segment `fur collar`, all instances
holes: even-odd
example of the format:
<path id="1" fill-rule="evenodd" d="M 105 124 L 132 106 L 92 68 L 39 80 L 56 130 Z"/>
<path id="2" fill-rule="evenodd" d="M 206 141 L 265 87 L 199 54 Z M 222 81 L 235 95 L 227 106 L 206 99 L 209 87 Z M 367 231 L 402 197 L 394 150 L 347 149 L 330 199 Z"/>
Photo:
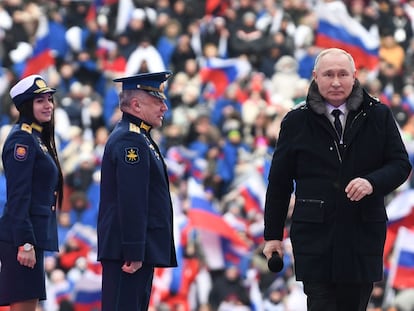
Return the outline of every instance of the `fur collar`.
<path id="1" fill-rule="evenodd" d="M 320 94 L 316 83 L 313 79 L 309 88 L 309 92 L 307 98 L 307 102 L 309 106 L 315 113 L 320 114 L 325 114 L 326 110 L 326 104 L 324 98 Z M 363 100 L 363 89 L 361 86 L 359 81 L 356 78 L 355 81 L 352 92 L 349 96 L 346 101 L 346 105 L 349 110 L 353 110 L 355 111 L 359 109 L 362 104 Z"/>

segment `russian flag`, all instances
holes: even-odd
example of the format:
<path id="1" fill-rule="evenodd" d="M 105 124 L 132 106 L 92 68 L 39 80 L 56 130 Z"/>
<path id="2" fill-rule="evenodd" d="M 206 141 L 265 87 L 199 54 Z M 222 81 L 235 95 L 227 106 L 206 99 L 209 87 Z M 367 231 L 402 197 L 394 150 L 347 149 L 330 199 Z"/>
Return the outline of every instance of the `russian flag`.
<path id="1" fill-rule="evenodd" d="M 248 249 L 249 246 L 245 239 L 243 239 L 239 232 L 226 222 L 222 214 L 219 212 L 214 203 L 209 197 L 211 194 L 194 178 L 190 177 L 188 180 L 188 187 L 187 189 L 190 200 L 190 207 L 187 212 L 188 222 L 188 230 L 194 230 L 198 240 L 205 253 L 210 255 L 206 257 L 206 263 L 209 268 L 213 270 L 218 269 L 222 269 L 229 262 L 230 248 L 225 249 L 226 243 L 230 243 L 233 247 L 241 249 Z"/>
<path id="2" fill-rule="evenodd" d="M 46 17 L 42 15 L 39 19 L 39 22 L 36 34 L 35 33 L 36 42 L 35 42 L 32 54 L 27 60 L 25 64 L 24 68 L 21 74 L 23 78 L 29 75 L 39 73 L 42 71 L 55 64 L 55 61 L 52 50 L 51 50 L 49 41 L 51 38 L 49 32 L 49 25 L 48 21 Z"/>
<path id="3" fill-rule="evenodd" d="M 101 295 L 102 297 L 101 286 L 102 276 L 91 271 L 87 270 L 82 276 L 82 277 L 76 284 L 74 291 L 74 296 L 73 300 L 75 308 L 75 311 L 80 311 L 101 310 Z"/>
<path id="4" fill-rule="evenodd" d="M 93 226 L 86 225 L 79 223 L 75 223 L 68 232 L 67 234 L 67 238 L 73 238 L 75 239 L 92 250 L 95 250 L 97 247 L 97 239 L 96 230 Z"/>
<path id="5" fill-rule="evenodd" d="M 388 219 L 388 227 L 398 227 L 403 226 L 407 227 L 414 226 L 414 189 L 409 188 L 398 193 L 389 203 L 386 208 Z"/>
<path id="6" fill-rule="evenodd" d="M 378 51 L 379 53 L 380 39 L 378 28 L 374 27 L 370 32 L 349 14 L 343 1 L 326 1 L 320 0 L 315 9 L 319 21 L 319 25 L 317 29 L 315 45 L 320 47 L 327 48 L 335 47 L 345 50 L 353 56 L 355 60 L 357 68 L 366 68 L 369 70 L 373 70 L 377 69 L 379 60 Z"/>
<path id="7" fill-rule="evenodd" d="M 173 180 L 178 180 L 176 179 L 182 178 L 186 175 L 190 173 L 193 168 L 193 162 L 196 157 L 196 153 L 182 146 L 176 146 L 169 148 L 165 158 L 166 163 L 169 177 Z"/>
<path id="8" fill-rule="evenodd" d="M 71 282 L 65 281 L 55 285 L 54 288 L 55 299 L 58 304 L 59 304 L 64 300 L 66 300 L 71 301 L 72 297 L 72 289 L 73 289 L 70 283 Z"/>
<path id="9" fill-rule="evenodd" d="M 389 266 L 389 259 L 392 253 L 395 243 L 398 232 L 401 227 L 409 228 L 414 229 L 414 189 L 408 189 L 398 193 L 388 205 L 387 204 L 386 210 L 388 218 L 387 229 L 387 234 L 384 249 L 384 259 L 385 267 L 388 268 Z"/>
<path id="10" fill-rule="evenodd" d="M 221 239 L 221 241 L 223 252 L 226 267 L 227 266 L 237 266 L 243 278 L 246 274 L 250 265 L 251 253 L 247 247 L 234 244 L 230 240 L 226 239 Z"/>
<path id="11" fill-rule="evenodd" d="M 212 232 L 233 242 L 234 244 L 248 247 L 247 242 L 242 239 L 235 229 L 230 226 L 214 208 L 212 203 L 205 198 L 197 197 L 191 197 L 191 207 L 188 212 L 189 222 L 191 226 L 195 228 L 202 229 Z"/>
<path id="12" fill-rule="evenodd" d="M 262 175 L 259 171 L 255 170 L 251 170 L 241 177 L 242 181 L 238 186 L 239 191 L 241 196 L 244 200 L 244 205 L 246 213 L 253 211 L 263 213 L 265 204 L 264 199 L 266 195 L 266 184 L 264 180 Z"/>
<path id="13" fill-rule="evenodd" d="M 252 68 L 250 63 L 245 57 L 233 58 L 224 59 L 216 57 L 212 57 L 205 60 L 204 63 L 200 65 L 200 76 L 203 84 L 211 83 L 214 89 L 212 93 L 213 97 L 217 98 L 223 95 L 228 85 L 233 82 L 245 78 L 250 73 Z"/>
<path id="14" fill-rule="evenodd" d="M 150 306 L 155 307 L 164 302 L 172 307 L 178 302 L 182 309 L 186 311 L 190 310 L 189 305 L 188 295 L 190 288 L 198 274 L 200 266 L 199 258 L 184 257 L 185 248 L 194 242 L 194 232 L 192 232 L 186 222 L 182 221 L 178 217 L 178 221 L 174 220 L 174 224 L 179 222 L 180 237 L 174 236 L 177 242 L 177 258 L 178 266 L 173 268 L 155 268 L 150 301 Z"/>
<path id="15" fill-rule="evenodd" d="M 246 260 L 250 257 L 249 250 L 249 246 L 245 239 L 243 239 L 239 232 L 229 224 L 225 220 L 222 215 L 217 212 L 211 202 L 204 198 L 196 197 L 191 197 L 191 207 L 188 212 L 189 225 L 197 231 L 199 235 L 199 240 L 204 253 L 208 254 L 206 261 L 207 266 L 212 270 L 221 269 L 229 265 L 238 266 L 241 272 L 244 273 L 248 264 Z"/>
<path id="16" fill-rule="evenodd" d="M 397 239 L 395 247 L 395 260 L 391 268 L 390 273 L 390 284 L 392 288 L 399 289 L 414 288 L 414 230 L 411 230 L 404 227 L 401 227 L 398 232 Z"/>

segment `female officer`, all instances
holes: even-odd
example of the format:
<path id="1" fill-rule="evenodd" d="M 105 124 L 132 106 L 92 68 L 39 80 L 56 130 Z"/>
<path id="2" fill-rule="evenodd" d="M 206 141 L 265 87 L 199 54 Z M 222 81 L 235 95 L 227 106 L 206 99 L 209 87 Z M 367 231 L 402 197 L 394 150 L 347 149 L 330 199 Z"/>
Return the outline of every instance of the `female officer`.
<path id="1" fill-rule="evenodd" d="M 0 306 L 10 305 L 10 311 L 35 311 L 38 301 L 46 299 L 45 283 L 44 258 L 44 251 L 58 251 L 56 216 L 56 203 L 61 204 L 63 180 L 56 149 L 54 138 L 53 112 L 54 106 L 52 94 L 56 91 L 49 87 L 40 75 L 31 75 L 18 82 L 10 91 L 10 95 L 19 113 L 19 118 L 9 134 L 4 145 L 2 156 L 6 180 L 7 194 L 7 201 L 0 222 L 0 259 L 1 263 L 0 278 Z"/>

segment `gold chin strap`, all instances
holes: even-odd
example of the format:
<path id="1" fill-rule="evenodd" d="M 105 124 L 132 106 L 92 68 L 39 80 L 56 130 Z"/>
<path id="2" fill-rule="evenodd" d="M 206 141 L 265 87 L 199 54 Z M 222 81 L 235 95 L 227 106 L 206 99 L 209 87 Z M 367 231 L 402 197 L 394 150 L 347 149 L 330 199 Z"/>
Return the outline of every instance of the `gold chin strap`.
<path id="1" fill-rule="evenodd" d="M 149 86 L 138 84 L 137 83 L 137 87 L 136 85 L 137 89 L 139 89 L 149 91 L 154 91 L 158 92 L 162 90 L 161 89 Z"/>

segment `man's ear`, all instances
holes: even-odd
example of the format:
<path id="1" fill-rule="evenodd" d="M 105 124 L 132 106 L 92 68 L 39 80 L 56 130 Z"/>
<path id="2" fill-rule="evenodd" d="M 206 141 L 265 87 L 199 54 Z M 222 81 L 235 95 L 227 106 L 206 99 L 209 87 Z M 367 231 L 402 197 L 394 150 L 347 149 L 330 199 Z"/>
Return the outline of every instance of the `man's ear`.
<path id="1" fill-rule="evenodd" d="M 134 110 L 142 108 L 141 107 L 139 100 L 138 101 L 137 97 L 133 97 L 131 100 L 130 104 L 132 109 Z"/>

